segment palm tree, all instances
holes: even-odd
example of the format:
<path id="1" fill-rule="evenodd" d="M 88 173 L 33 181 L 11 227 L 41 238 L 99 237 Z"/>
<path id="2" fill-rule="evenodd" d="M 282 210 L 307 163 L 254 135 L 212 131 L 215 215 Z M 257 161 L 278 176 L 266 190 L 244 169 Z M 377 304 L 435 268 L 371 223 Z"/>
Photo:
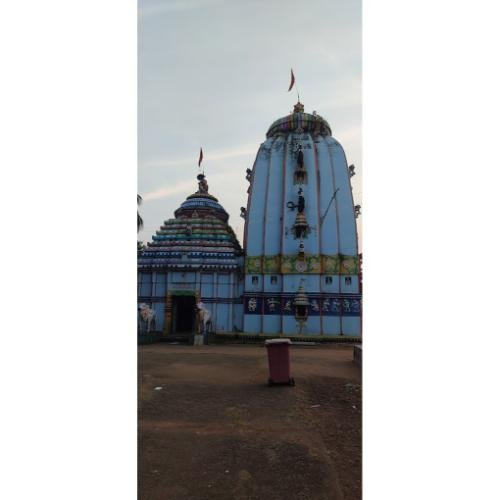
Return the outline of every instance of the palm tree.
<path id="1" fill-rule="evenodd" d="M 138 211 L 137 212 L 137 232 L 138 232 L 142 229 L 144 224 L 143 220 Z M 137 198 L 137 204 L 140 205 L 141 205 L 142 201 L 142 198 L 138 193 Z"/>

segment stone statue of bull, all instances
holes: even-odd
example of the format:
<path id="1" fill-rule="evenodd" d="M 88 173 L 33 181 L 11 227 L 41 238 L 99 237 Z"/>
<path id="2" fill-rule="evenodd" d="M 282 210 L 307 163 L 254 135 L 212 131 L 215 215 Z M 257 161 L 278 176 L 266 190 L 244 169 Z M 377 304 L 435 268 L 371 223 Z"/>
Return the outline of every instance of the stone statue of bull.
<path id="1" fill-rule="evenodd" d="M 212 315 L 210 311 L 206 308 L 202 302 L 197 302 L 197 306 L 199 313 L 199 320 L 200 318 L 199 324 L 200 332 L 204 335 L 211 333 L 212 327 Z"/>
<path id="2" fill-rule="evenodd" d="M 141 320 L 146 323 L 147 327 L 147 333 L 149 333 L 156 328 L 155 316 L 155 312 L 148 304 L 142 303 L 139 306 L 139 315 Z"/>

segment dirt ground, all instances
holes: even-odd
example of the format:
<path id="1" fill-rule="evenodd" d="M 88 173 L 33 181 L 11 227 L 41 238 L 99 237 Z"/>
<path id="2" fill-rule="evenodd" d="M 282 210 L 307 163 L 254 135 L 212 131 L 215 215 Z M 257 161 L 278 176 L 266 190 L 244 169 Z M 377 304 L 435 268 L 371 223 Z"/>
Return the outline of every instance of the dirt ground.
<path id="1" fill-rule="evenodd" d="M 162 344 L 139 346 L 139 449 L 138 472 L 140 500 L 222 499 L 247 500 L 314 499 L 361 500 L 361 377 L 359 368 L 352 361 L 352 346 L 291 346 L 292 374 L 297 386 L 267 386 L 268 370 L 265 346 L 256 345 L 239 345 L 187 346 Z"/>

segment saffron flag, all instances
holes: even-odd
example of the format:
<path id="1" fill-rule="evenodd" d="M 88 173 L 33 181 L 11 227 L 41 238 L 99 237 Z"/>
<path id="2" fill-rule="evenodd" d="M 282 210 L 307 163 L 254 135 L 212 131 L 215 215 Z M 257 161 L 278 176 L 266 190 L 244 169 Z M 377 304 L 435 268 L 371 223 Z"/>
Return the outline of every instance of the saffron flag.
<path id="1" fill-rule="evenodd" d="M 200 152 L 198 164 L 198 166 L 199 168 L 201 164 L 203 159 L 203 153 L 202 148 L 200 148 Z"/>
<path id="2" fill-rule="evenodd" d="M 293 69 L 291 69 L 291 80 L 290 85 L 288 90 L 289 92 L 292 88 L 295 82 L 295 78 L 294 76 Z"/>

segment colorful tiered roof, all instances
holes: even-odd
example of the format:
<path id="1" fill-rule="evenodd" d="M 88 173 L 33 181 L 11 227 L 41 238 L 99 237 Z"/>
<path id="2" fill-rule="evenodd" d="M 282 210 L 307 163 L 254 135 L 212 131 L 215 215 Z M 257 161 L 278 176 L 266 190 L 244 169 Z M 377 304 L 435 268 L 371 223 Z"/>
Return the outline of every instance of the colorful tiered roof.
<path id="1" fill-rule="evenodd" d="M 175 218 L 184 216 L 191 217 L 194 210 L 200 215 L 204 214 L 213 216 L 227 223 L 229 217 L 227 213 L 224 209 L 218 202 L 217 198 L 207 193 L 202 193 L 198 192 L 188 196 L 188 197 L 175 212 Z"/>
<path id="2" fill-rule="evenodd" d="M 289 115 L 279 119 L 272 123 L 266 135 L 267 138 L 273 137 L 281 133 L 284 134 L 295 131 L 298 132 L 307 132 L 327 136 L 331 136 L 331 129 L 327 121 L 319 115 L 304 113 L 304 106 L 299 101 L 294 107 L 294 111 Z"/>
<path id="3" fill-rule="evenodd" d="M 208 186 L 205 182 L 199 182 L 199 190 L 188 197 L 175 212 L 175 218 L 165 221 L 145 250 L 139 255 L 138 268 L 141 270 L 163 268 L 174 269 L 231 269 L 239 267 L 242 263 L 242 249 L 231 226 L 227 223 L 229 216 L 216 198 L 208 193 Z"/>

